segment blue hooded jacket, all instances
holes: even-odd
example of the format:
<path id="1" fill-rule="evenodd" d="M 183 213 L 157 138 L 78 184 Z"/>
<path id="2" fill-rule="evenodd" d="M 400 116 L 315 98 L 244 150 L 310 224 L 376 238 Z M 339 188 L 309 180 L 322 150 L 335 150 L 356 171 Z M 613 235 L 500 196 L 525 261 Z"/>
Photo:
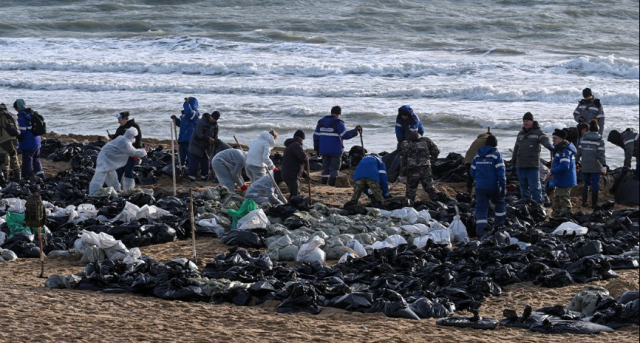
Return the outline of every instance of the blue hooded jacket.
<path id="1" fill-rule="evenodd" d="M 362 178 L 367 178 L 379 182 L 384 197 L 389 197 L 388 182 L 386 167 L 383 161 L 377 156 L 370 155 L 363 158 L 358 165 L 354 173 L 353 178 L 354 182 Z"/>
<path id="2" fill-rule="evenodd" d="M 550 186 L 563 188 L 572 187 L 577 185 L 576 160 L 576 149 L 574 145 L 568 141 L 564 141 L 557 145 L 554 150 L 553 161 L 553 167 L 551 171 L 553 177 L 550 181 Z"/>
<path id="3" fill-rule="evenodd" d="M 29 112 L 23 99 L 16 100 L 16 105 L 18 108 L 18 123 L 20 134 L 18 137 L 19 144 L 18 145 L 19 149 L 24 150 L 35 150 L 41 148 L 41 137 L 34 135 L 31 131 L 31 122 L 32 118 Z"/>
<path id="4" fill-rule="evenodd" d="M 400 111 L 404 111 L 409 113 L 410 115 L 408 120 L 404 121 L 399 113 L 396 119 L 396 125 L 395 129 L 396 135 L 398 142 L 404 141 L 409 131 L 418 132 L 422 137 L 424 134 L 424 130 L 423 125 L 418 117 L 409 106 L 405 105 L 400 108 L 399 112 Z"/>
<path id="5" fill-rule="evenodd" d="M 496 148 L 488 145 L 486 145 L 479 149 L 478 153 L 474 156 L 470 172 L 471 176 L 476 182 L 476 189 L 495 190 L 506 187 L 506 181 L 505 166 L 503 158 Z"/>
<path id="6" fill-rule="evenodd" d="M 176 118 L 175 123 L 180 129 L 178 139 L 178 143 L 189 143 L 197 122 L 200 118 L 200 114 L 197 109 L 198 109 L 198 99 L 191 97 L 193 98 L 189 98 L 189 102 L 184 102 L 183 107 L 184 111 L 180 118 Z"/>
<path id="7" fill-rule="evenodd" d="M 343 140 L 347 140 L 357 136 L 359 134 L 355 129 L 351 130 L 346 130 L 344 123 L 342 120 L 334 116 L 326 116 L 318 121 L 313 137 L 314 145 L 314 149 L 322 155 L 341 156 L 344 152 Z"/>

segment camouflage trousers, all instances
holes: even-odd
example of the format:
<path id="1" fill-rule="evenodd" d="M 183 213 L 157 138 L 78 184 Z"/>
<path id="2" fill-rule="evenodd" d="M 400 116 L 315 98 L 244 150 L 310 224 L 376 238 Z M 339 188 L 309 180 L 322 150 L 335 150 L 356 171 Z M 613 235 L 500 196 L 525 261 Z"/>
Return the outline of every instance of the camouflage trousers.
<path id="1" fill-rule="evenodd" d="M 18 176 L 20 175 L 20 167 L 18 158 L 19 158 L 16 147 L 15 141 L 7 141 L 0 144 L 0 170 L 9 178 L 9 172 L 12 171 Z"/>
<path id="2" fill-rule="evenodd" d="M 418 184 L 422 184 L 425 191 L 431 199 L 435 199 L 436 195 L 436 191 L 434 185 L 431 169 L 427 168 L 417 171 L 409 172 L 407 176 L 406 193 L 406 198 L 409 200 L 414 201 L 417 193 Z"/>
<path id="3" fill-rule="evenodd" d="M 572 209 L 572 206 L 570 198 L 572 187 L 561 188 L 560 186 L 555 189 L 555 196 L 552 207 L 553 211 L 553 216 L 557 216 L 566 213 L 571 213 Z"/>
<path id="4" fill-rule="evenodd" d="M 351 201 L 357 203 L 363 192 L 367 189 L 369 190 L 374 200 L 380 203 L 384 201 L 381 188 L 380 183 L 371 179 L 365 178 L 361 178 L 356 181 L 354 185 L 354 193 L 352 197 Z"/>

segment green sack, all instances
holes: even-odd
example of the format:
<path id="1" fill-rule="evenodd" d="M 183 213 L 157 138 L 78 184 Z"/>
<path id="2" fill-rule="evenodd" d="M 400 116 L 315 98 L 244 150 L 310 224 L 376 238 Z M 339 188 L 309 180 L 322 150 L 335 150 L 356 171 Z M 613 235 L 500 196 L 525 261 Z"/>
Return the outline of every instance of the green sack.
<path id="1" fill-rule="evenodd" d="M 242 204 L 238 210 L 228 210 L 228 214 L 230 215 L 232 219 L 231 230 L 235 230 L 237 227 L 237 222 L 242 218 L 252 211 L 259 209 L 257 205 L 252 199 L 246 199 Z"/>
<path id="2" fill-rule="evenodd" d="M 9 238 L 11 238 L 16 234 L 20 233 L 28 235 L 28 234 L 37 235 L 37 228 L 31 228 L 25 225 L 25 213 L 16 213 L 8 211 L 6 213 L 6 222 L 8 227 L 10 231 Z M 42 232 L 43 235 L 50 234 L 50 230 L 44 225 Z"/>

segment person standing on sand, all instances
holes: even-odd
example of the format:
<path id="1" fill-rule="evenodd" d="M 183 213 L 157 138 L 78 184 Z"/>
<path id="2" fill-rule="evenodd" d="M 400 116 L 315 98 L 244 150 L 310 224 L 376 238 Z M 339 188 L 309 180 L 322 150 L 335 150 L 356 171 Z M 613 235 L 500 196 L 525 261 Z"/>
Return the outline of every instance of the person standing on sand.
<path id="1" fill-rule="evenodd" d="M 175 114 L 170 117 L 175 123 L 176 126 L 180 128 L 178 137 L 179 151 L 181 162 L 183 166 L 187 165 L 188 159 L 188 150 L 191 137 L 197 123 L 200 118 L 200 114 L 198 111 L 198 100 L 194 97 L 185 98 L 182 113 L 179 119 Z"/>
<path id="2" fill-rule="evenodd" d="M 135 128 L 137 132 L 134 143 L 133 144 L 134 148 L 138 149 L 142 148 L 141 144 L 142 134 L 139 126 L 135 121 L 135 119 L 130 119 L 130 111 L 123 111 L 116 115 L 119 125 L 119 126 L 115 134 L 110 136 L 110 139 L 114 139 L 120 136 L 123 136 L 126 131 L 130 128 Z M 125 165 L 118 169 L 117 172 L 118 181 L 122 183 L 123 189 L 126 191 L 133 189 L 135 186 L 135 176 L 133 172 L 135 166 L 138 162 L 138 157 L 130 157 Z"/>
<path id="3" fill-rule="evenodd" d="M 283 180 L 289 188 L 289 199 L 299 195 L 299 186 L 298 179 L 303 175 L 307 161 L 309 161 L 309 155 L 304 151 L 303 142 L 305 138 L 305 133 L 301 130 L 297 130 L 292 138 L 285 140 L 284 144 L 286 148 L 283 155 L 281 170 Z"/>
<path id="4" fill-rule="evenodd" d="M 580 164 L 580 169 L 584 176 L 584 184 L 582 198 L 582 207 L 588 207 L 587 201 L 590 187 L 592 192 L 592 208 L 596 207 L 598 203 L 600 176 L 606 174 L 607 168 L 605 150 L 605 144 L 600 134 L 598 134 L 599 129 L 598 122 L 595 118 L 589 125 L 589 132 L 584 135 L 577 148 L 576 159 L 576 163 Z"/>
<path id="5" fill-rule="evenodd" d="M 359 124 L 352 130 L 346 130 L 343 120 L 340 119 L 341 115 L 341 107 L 335 105 L 331 110 L 331 114 L 322 118 L 318 122 L 313 136 L 314 146 L 314 150 L 322 156 L 323 171 L 322 172 L 322 185 L 335 186 L 338 177 L 344 151 L 343 140 L 347 140 L 355 137 L 362 133 L 362 128 Z"/>
<path id="6" fill-rule="evenodd" d="M 517 168 L 517 172 L 520 185 L 521 195 L 521 199 L 531 199 L 538 203 L 542 203 L 542 193 L 540 179 L 540 159 L 541 145 L 550 150 L 554 149 L 548 137 L 540 128 L 538 123 L 529 111 L 523 117 L 523 127 L 517 137 L 513 152 L 511 163 L 511 168 Z"/>
<path id="7" fill-rule="evenodd" d="M 556 129 L 552 136 L 554 144 L 553 165 L 550 184 L 551 188 L 555 188 L 555 197 L 553 203 L 553 216 L 556 217 L 566 213 L 570 213 L 572 209 L 570 197 L 572 188 L 577 185 L 576 164 L 576 149 L 574 145 L 566 140 L 566 132 L 562 130 Z"/>
<path id="8" fill-rule="evenodd" d="M 590 123 L 593 119 L 597 119 L 599 127 L 600 128 L 598 133 L 602 135 L 604 130 L 605 118 L 603 107 L 600 100 L 594 97 L 591 88 L 585 88 L 582 92 L 583 98 L 579 103 L 573 113 L 574 118 L 577 123 Z"/>
<path id="9" fill-rule="evenodd" d="M 17 99 L 13 105 L 14 109 L 18 112 L 18 124 L 20 132 L 18 139 L 18 148 L 22 153 L 22 165 L 21 178 L 29 178 L 34 172 L 37 177 L 44 179 L 45 175 L 40 162 L 41 137 L 33 134 L 31 131 L 32 123 L 32 110 L 26 107 L 26 102 L 22 99 Z"/>
<path id="10" fill-rule="evenodd" d="M 506 211 L 505 199 L 506 195 L 506 177 L 504 160 L 496 148 L 498 144 L 496 136 L 491 135 L 486 138 L 486 145 L 479 149 L 473 159 L 470 171 L 472 177 L 476 182 L 476 202 L 475 206 L 476 228 L 476 235 L 481 238 L 488 224 L 489 202 L 493 202 L 495 206 L 495 227 L 499 228 L 504 226 Z"/>
<path id="11" fill-rule="evenodd" d="M 471 195 L 474 183 L 474 179 L 471 175 L 471 167 L 473 160 L 479 149 L 485 146 L 487 141 L 487 138 L 493 134 L 488 131 L 477 136 L 467 151 L 465 155 L 466 179 L 466 192 Z"/>
<path id="12" fill-rule="evenodd" d="M 429 196 L 431 200 L 435 201 L 438 197 L 433 181 L 431 166 L 436 160 L 440 152 L 436 144 L 426 137 L 422 137 L 416 132 L 411 132 L 407 135 L 407 139 L 401 143 L 401 158 L 400 177 L 406 177 L 406 196 L 409 206 L 413 207 L 417 191 L 418 184 L 421 184 Z"/>
<path id="13" fill-rule="evenodd" d="M 398 148 L 405 139 L 408 133 L 411 132 L 416 132 L 422 136 L 424 133 L 424 128 L 418 116 L 414 112 L 410 106 L 404 105 L 398 109 L 398 114 L 396 120 L 396 125 L 395 130 L 396 136 L 398 143 Z"/>
<path id="14" fill-rule="evenodd" d="M 12 180 L 21 180 L 21 175 L 20 166 L 18 162 L 17 143 L 17 138 L 20 134 L 16 120 L 12 114 L 8 110 L 4 103 L 0 103 L 0 182 L 6 182 L 5 177 Z"/>
<path id="15" fill-rule="evenodd" d="M 251 142 L 248 150 L 245 171 L 252 182 L 254 182 L 266 175 L 265 167 L 269 170 L 277 171 L 277 169 L 269 157 L 272 149 L 275 145 L 277 141 L 278 135 L 274 129 L 269 131 L 262 131 L 258 136 L 258 137 Z"/>
<path id="16" fill-rule="evenodd" d="M 210 160 L 209 156 L 210 152 L 218 143 L 218 126 L 217 122 L 220 117 L 220 113 L 215 110 L 212 114 L 204 113 L 202 117 L 197 123 L 190 140 L 188 152 L 189 152 L 188 176 L 191 181 L 196 181 L 199 171 L 200 173 L 200 180 L 205 181 L 209 178 L 209 170 Z"/>

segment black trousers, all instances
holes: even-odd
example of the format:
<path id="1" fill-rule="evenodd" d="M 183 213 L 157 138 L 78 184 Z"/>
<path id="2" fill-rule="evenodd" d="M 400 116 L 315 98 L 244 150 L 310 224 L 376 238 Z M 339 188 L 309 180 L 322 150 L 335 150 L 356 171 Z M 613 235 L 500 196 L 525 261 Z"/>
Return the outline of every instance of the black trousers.
<path id="1" fill-rule="evenodd" d="M 284 180 L 289 190 L 290 195 L 289 198 L 290 199 L 295 196 L 298 196 L 299 194 L 299 187 L 298 180 L 296 179 L 291 179 L 287 180 Z"/>

